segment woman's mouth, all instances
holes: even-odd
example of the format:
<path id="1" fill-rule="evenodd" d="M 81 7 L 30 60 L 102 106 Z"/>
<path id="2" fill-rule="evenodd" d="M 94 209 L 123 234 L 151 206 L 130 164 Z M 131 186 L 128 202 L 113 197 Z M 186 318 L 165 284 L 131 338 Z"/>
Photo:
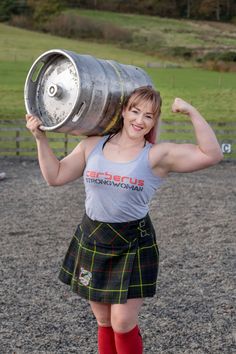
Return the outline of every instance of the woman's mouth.
<path id="1" fill-rule="evenodd" d="M 136 131 L 141 131 L 143 128 L 134 124 L 132 124 L 133 129 Z"/>

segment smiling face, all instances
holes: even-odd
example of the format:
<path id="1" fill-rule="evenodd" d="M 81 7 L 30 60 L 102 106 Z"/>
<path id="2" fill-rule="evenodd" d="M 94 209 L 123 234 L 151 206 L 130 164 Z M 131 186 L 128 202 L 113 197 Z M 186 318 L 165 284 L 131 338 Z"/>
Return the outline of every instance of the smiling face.
<path id="1" fill-rule="evenodd" d="M 134 138 L 145 137 L 143 136 L 147 135 L 154 126 L 156 121 L 156 118 L 153 112 L 152 105 L 150 102 L 139 102 L 141 103 L 135 105 L 130 108 L 131 107 L 126 107 L 123 111 L 123 119 L 124 119 L 123 123 L 123 127 L 126 131 L 129 136 L 129 137 Z"/>
<path id="2" fill-rule="evenodd" d="M 157 125 L 159 121 L 159 118 L 161 110 L 161 98 L 159 93 L 150 87 L 141 87 L 136 89 L 127 100 L 125 104 L 122 112 L 123 120 L 123 128 L 131 138 L 141 138 L 145 137 L 145 139 L 152 143 L 154 143 L 156 136 Z"/>

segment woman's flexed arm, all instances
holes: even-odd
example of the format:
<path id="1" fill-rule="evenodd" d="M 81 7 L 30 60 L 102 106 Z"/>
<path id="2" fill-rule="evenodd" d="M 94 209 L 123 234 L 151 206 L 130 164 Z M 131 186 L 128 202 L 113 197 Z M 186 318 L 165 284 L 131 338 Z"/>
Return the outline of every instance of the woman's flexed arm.
<path id="1" fill-rule="evenodd" d="M 42 174 L 47 183 L 52 186 L 56 186 L 63 185 L 78 178 L 82 176 L 85 165 L 85 156 L 84 147 L 82 142 L 66 157 L 60 161 L 59 161 L 50 147 L 45 132 L 42 131 L 42 123 L 37 117 L 30 115 L 26 115 L 27 127 L 31 132 L 35 138 L 37 146 L 39 163 Z"/>
<path id="2" fill-rule="evenodd" d="M 193 125 L 197 144 L 186 144 L 162 143 L 154 147 L 152 155 L 152 165 L 155 169 L 158 165 L 163 171 L 163 173 L 174 172 L 190 172 L 199 170 L 215 164 L 222 160 L 223 156 L 221 149 L 214 132 L 210 126 L 194 106 L 179 98 L 176 98 L 172 106 L 172 113 L 180 113 L 189 116 Z"/>
<path id="3" fill-rule="evenodd" d="M 180 144 L 175 147 L 170 153 L 170 158 L 172 158 L 172 162 L 173 170 L 178 171 L 185 170 L 189 171 L 196 170 L 210 166 L 215 164 L 219 162 L 223 157 L 221 149 L 214 132 L 210 126 L 194 106 L 179 98 L 176 98 L 172 106 L 172 111 L 175 113 L 181 113 L 189 116 L 193 125 L 194 130 L 197 143 L 197 145 L 185 144 Z"/>

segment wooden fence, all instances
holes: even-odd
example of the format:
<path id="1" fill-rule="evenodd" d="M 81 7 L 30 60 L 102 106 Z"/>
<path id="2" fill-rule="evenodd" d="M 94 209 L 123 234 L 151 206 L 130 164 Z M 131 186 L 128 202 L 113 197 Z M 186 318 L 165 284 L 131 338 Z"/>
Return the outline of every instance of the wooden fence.
<path id="1" fill-rule="evenodd" d="M 37 151 L 35 141 L 32 135 L 28 130 L 25 125 L 25 120 L 0 120 L 0 156 L 13 156 L 32 157 L 36 157 Z M 47 134 L 52 148 L 55 153 L 58 157 L 66 156 L 78 143 L 81 139 L 81 137 L 78 137 L 62 133 L 63 134 L 48 132 Z"/>
<path id="2" fill-rule="evenodd" d="M 36 156 L 36 146 L 33 138 L 30 132 L 26 129 L 24 120 L 0 120 L 0 156 L 13 156 L 32 157 Z M 195 142 L 193 129 L 191 123 L 183 119 L 177 121 L 167 120 L 162 122 L 159 141 L 169 141 L 179 143 L 193 143 Z M 214 130 L 221 145 L 226 161 L 231 160 L 236 161 L 236 119 L 221 122 L 209 121 L 210 124 Z M 48 132 L 47 134 L 53 150 L 58 157 L 66 156 L 78 143 L 82 137 L 78 137 L 62 133 L 56 133 Z"/>

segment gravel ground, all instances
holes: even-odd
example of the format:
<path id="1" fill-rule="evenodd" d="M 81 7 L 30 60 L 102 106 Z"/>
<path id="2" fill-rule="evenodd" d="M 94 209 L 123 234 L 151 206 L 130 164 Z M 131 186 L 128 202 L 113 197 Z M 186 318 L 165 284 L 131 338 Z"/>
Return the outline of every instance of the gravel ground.
<path id="1" fill-rule="evenodd" d="M 150 213 L 157 232 L 161 258 L 157 290 L 157 296 L 146 300 L 140 315 L 140 325 L 144 340 L 145 354 L 202 354 L 235 353 L 236 328 L 235 323 L 234 295 L 235 283 L 234 273 L 235 269 L 236 201 L 236 164 L 223 162 L 216 166 L 193 174 L 172 174 L 152 201 Z M 84 190 L 81 180 L 58 188 L 48 187 L 42 178 L 36 161 L 9 158 L 0 160 L 0 172 L 5 171 L 8 177 L 0 182 L 0 237 L 1 280 L 0 297 L 1 304 L 0 319 L 0 354 L 16 353 L 55 354 L 63 353 L 96 354 L 96 322 L 86 302 L 71 291 L 57 279 L 59 268 L 72 235 L 84 212 Z"/>

